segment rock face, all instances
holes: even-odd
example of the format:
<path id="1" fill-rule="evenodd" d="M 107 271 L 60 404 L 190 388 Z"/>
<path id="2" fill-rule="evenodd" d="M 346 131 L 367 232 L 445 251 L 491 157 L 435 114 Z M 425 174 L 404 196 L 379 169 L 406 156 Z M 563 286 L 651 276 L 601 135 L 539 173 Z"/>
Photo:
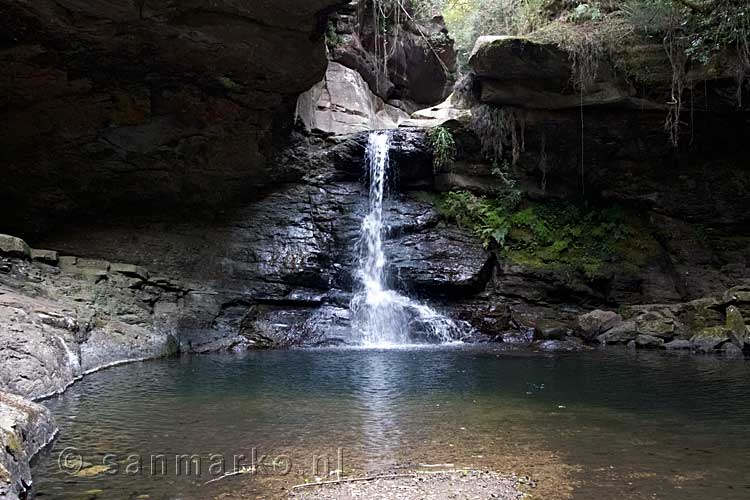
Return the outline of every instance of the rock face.
<path id="1" fill-rule="evenodd" d="M 358 72 L 332 61 L 328 66 L 325 79 L 300 96 L 297 102 L 297 115 L 308 130 L 343 135 L 377 129 L 386 129 L 397 128 L 400 122 L 408 119 L 408 115 L 403 111 L 386 103 L 379 97 L 373 94 Z"/>
<path id="2" fill-rule="evenodd" d="M 176 320 L 170 314 L 187 291 L 157 280 L 149 281 L 131 273 L 111 270 L 109 263 L 82 259 L 63 259 L 61 268 L 14 259 L 0 258 L 10 270 L 0 275 L 0 358 L 0 387 L 4 390 L 32 398 L 40 398 L 61 392 L 83 374 L 117 363 L 165 356 L 178 352 L 179 346 L 175 336 Z"/>
<path id="3" fill-rule="evenodd" d="M 405 12 L 386 4 L 381 5 L 387 17 L 387 21 L 376 21 L 372 16 L 373 10 L 371 1 L 365 0 L 351 3 L 340 9 L 332 19 L 332 27 L 336 34 L 336 41 L 331 48 L 331 59 L 358 72 L 374 93 L 386 101 L 396 101 L 402 108 L 410 111 L 440 102 L 448 96 L 456 66 L 456 54 L 453 48 L 453 41 L 448 35 L 448 31 L 442 18 L 437 17 L 428 22 L 415 22 L 410 1 L 402 2 Z M 386 44 L 389 56 L 384 67 L 382 53 L 383 36 L 375 33 L 376 28 L 381 30 L 384 23 L 389 27 Z M 393 33 L 397 33 L 395 40 Z"/>
<path id="4" fill-rule="evenodd" d="M 323 37 L 326 15 L 343 2 L 339 0 L 288 0 L 245 3 L 231 0 L 180 2 L 156 0 L 143 3 L 103 1 L 98 2 L 56 1 L 15 2 L 0 1 L 0 30 L 4 34 L 0 53 L 5 70 L 0 78 L 0 93 L 4 96 L 0 129 L 0 144 L 5 174 L 16 181 L 0 187 L 0 212 L 17 214 L 0 222 L 0 231 L 23 228 L 28 235 L 30 222 L 38 226 L 60 212 L 115 212 L 126 208 L 144 210 L 179 205 L 224 203 L 295 174 L 268 163 L 291 124 L 296 96 L 321 80 L 327 64 Z"/>
<path id="5" fill-rule="evenodd" d="M 552 42 L 514 37 L 483 37 L 478 40 L 469 62 L 476 75 L 474 92 L 482 105 L 472 111 L 484 128 L 500 127 L 498 135 L 516 135 L 523 150 L 515 161 L 514 174 L 534 196 L 566 198 L 582 196 L 649 208 L 667 219 L 660 221 L 676 232 L 678 223 L 690 222 L 709 225 L 744 224 L 748 215 L 741 207 L 748 203 L 746 186 L 750 185 L 750 170 L 741 167 L 744 145 L 750 135 L 747 113 L 726 95 L 736 95 L 736 80 L 727 68 L 694 68 L 685 76 L 689 83 L 684 98 L 692 101 L 691 115 L 680 117 L 690 124 L 678 130 L 679 148 L 673 146 L 665 128 L 672 74 L 660 75 L 659 69 L 670 66 L 662 47 L 641 46 L 619 50 L 610 57 L 600 56 L 595 61 L 596 72 L 592 82 L 578 86 L 580 66 L 573 65 L 577 55 Z M 639 69 L 648 74 L 624 74 L 622 67 Z M 497 141 L 505 142 L 510 153 L 510 137 L 497 137 Z M 627 81 L 634 81 L 640 90 L 636 93 Z"/>
<path id="6" fill-rule="evenodd" d="M 484 290 L 494 263 L 490 256 L 482 247 L 481 243 L 473 235 L 454 227 L 441 224 L 428 233 L 422 232 L 410 235 L 388 242 L 387 251 L 390 256 L 391 274 L 395 285 L 417 296 L 428 297 L 465 297 Z"/>
<path id="7" fill-rule="evenodd" d="M 503 36 L 483 36 L 478 39 L 470 57 L 469 64 L 481 81 L 480 93 L 482 102 L 498 105 L 551 110 L 596 105 L 607 105 L 626 102 L 636 91 L 624 80 L 620 80 L 609 70 L 598 71 L 595 81 L 588 84 L 581 93 L 574 84 L 576 75 L 573 60 L 568 52 L 551 43 L 538 43 L 526 38 Z"/>
<path id="8" fill-rule="evenodd" d="M 46 407 L 33 403 L 18 396 L 6 393 L 0 392 L 0 467 L 0 498 L 8 500 L 17 500 L 21 498 L 26 498 L 27 491 L 31 485 L 31 473 L 29 463 L 33 456 L 51 441 L 57 432 L 57 428 L 49 411 Z"/>
<path id="9" fill-rule="evenodd" d="M 82 372 L 120 360 L 156 357 L 174 352 L 199 352 L 234 348 L 315 345 L 350 341 L 348 307 L 355 284 L 353 276 L 361 221 L 367 209 L 367 191 L 364 182 L 362 143 L 366 133 L 345 141 L 303 140 L 284 160 L 309 169 L 303 181 L 284 184 L 263 199 L 210 218 L 198 218 L 188 221 L 156 216 L 114 221 L 106 225 L 81 224 L 33 242 L 36 246 L 58 250 L 58 265 L 7 258 L 7 273 L 0 275 L 0 282 L 8 289 L 7 299 L 20 302 L 23 295 L 50 302 L 46 308 L 68 316 L 79 325 L 70 332 L 40 332 L 39 337 L 63 336 L 80 361 L 80 367 L 50 386 L 52 392 Z M 399 171 L 386 208 L 388 222 L 386 249 L 393 264 L 388 277 L 395 286 L 440 302 L 484 290 L 495 262 L 468 230 L 438 225 L 439 217 L 430 205 L 398 191 L 423 175 L 410 167 L 412 156 L 422 151 L 411 142 L 411 131 L 397 132 L 393 143 L 405 145 L 395 157 Z M 8 310 L 31 309 L 42 306 L 8 306 Z M 58 341 L 55 353 L 63 363 L 63 351 Z M 422 260 L 410 258 L 409 251 L 419 255 Z M 32 313 L 26 320 L 34 324 Z"/>

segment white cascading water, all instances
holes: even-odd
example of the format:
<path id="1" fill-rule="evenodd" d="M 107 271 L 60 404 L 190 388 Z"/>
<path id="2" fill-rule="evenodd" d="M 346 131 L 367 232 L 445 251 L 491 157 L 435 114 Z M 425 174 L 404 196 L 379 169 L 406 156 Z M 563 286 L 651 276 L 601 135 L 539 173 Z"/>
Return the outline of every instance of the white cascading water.
<path id="1" fill-rule="evenodd" d="M 370 346 L 388 346 L 409 344 L 416 341 L 444 343 L 459 340 L 471 329 L 467 324 L 456 322 L 440 314 L 431 308 L 387 288 L 385 274 L 387 262 L 383 246 L 383 239 L 385 226 L 383 206 L 388 176 L 390 142 L 391 134 L 387 131 L 376 131 L 369 134 L 366 158 L 369 175 L 369 209 L 361 225 L 360 259 L 356 277 L 361 287 L 352 300 L 353 325 L 355 333 L 362 344 Z"/>

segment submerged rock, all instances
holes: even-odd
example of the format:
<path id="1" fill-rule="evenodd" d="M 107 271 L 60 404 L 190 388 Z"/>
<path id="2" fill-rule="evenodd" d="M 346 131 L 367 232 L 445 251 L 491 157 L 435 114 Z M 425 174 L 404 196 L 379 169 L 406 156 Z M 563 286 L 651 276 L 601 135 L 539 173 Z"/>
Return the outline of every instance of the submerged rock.
<path id="1" fill-rule="evenodd" d="M 702 352 L 710 352 L 729 340 L 729 333 L 725 326 L 718 326 L 716 327 L 705 328 L 700 332 L 692 337 L 691 337 L 690 342 L 694 344 L 697 349 Z"/>
<path id="2" fill-rule="evenodd" d="M 636 336 L 634 341 L 637 347 L 646 347 L 651 348 L 662 347 L 664 344 L 664 339 L 650 335 L 640 334 Z"/>
<path id="3" fill-rule="evenodd" d="M 690 350 L 694 348 L 694 344 L 689 340 L 680 339 L 676 339 L 666 343 L 664 346 L 667 350 Z"/>
<path id="4" fill-rule="evenodd" d="M 725 356 L 730 357 L 740 357 L 744 356 L 743 350 L 738 347 L 732 343 L 727 343 L 722 346 L 721 351 Z"/>
<path id="5" fill-rule="evenodd" d="M 573 340 L 545 340 L 536 342 L 531 346 L 543 351 L 556 352 L 572 352 L 585 350 L 591 348 Z"/>

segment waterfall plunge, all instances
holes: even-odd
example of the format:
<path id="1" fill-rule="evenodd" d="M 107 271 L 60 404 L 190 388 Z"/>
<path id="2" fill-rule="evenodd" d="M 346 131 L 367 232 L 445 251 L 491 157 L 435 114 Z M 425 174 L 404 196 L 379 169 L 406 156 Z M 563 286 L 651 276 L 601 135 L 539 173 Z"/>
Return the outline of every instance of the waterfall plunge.
<path id="1" fill-rule="evenodd" d="M 405 345 L 416 341 L 444 343 L 459 340 L 471 330 L 468 324 L 455 322 L 429 307 L 387 288 L 385 274 L 387 262 L 383 247 L 383 240 L 385 224 L 383 211 L 384 197 L 388 180 L 389 156 L 391 134 L 387 131 L 370 132 L 366 154 L 369 177 L 369 209 L 361 224 L 360 259 L 356 275 L 360 288 L 352 300 L 353 324 L 355 335 L 362 344 L 373 346 Z"/>

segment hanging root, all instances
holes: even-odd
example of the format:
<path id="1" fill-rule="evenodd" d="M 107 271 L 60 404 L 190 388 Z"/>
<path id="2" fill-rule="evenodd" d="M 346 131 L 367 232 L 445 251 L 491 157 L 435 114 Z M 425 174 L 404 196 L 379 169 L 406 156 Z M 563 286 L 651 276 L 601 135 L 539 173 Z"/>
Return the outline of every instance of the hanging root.
<path id="1" fill-rule="evenodd" d="M 521 110 L 514 108 L 500 108 L 483 103 L 472 110 L 472 129 L 478 137 L 482 146 L 482 151 L 485 156 L 500 163 L 508 147 L 511 151 L 512 163 L 516 164 L 520 157 L 521 153 L 525 151 L 525 116 Z"/>

